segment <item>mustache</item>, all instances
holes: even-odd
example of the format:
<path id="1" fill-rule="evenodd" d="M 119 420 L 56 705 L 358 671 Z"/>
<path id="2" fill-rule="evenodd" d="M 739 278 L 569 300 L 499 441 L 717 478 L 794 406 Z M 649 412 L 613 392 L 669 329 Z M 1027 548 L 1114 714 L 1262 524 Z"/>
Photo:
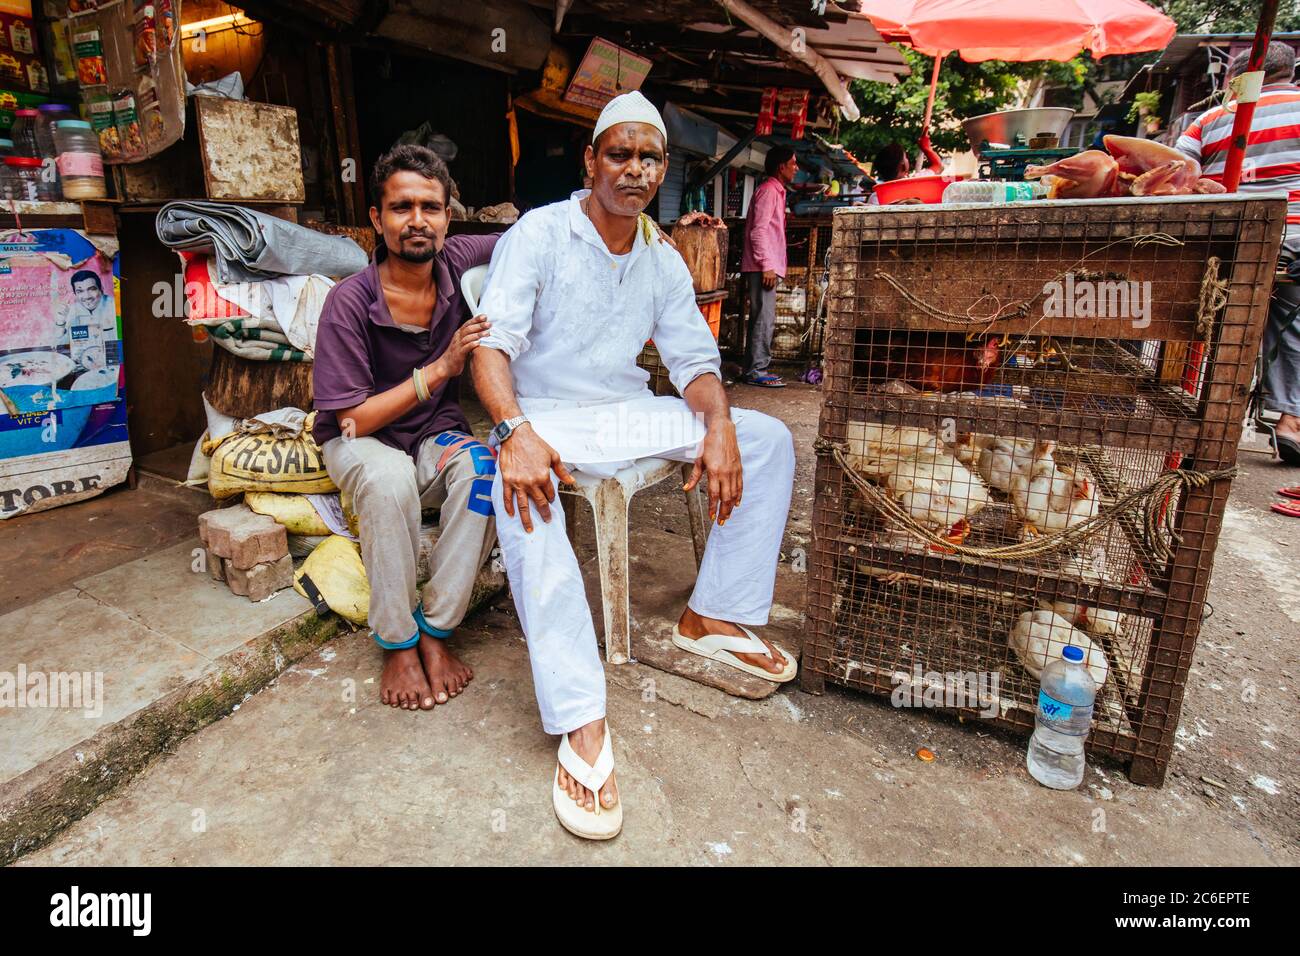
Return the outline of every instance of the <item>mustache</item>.
<path id="1" fill-rule="evenodd" d="M 434 232 L 426 230 L 415 230 L 409 229 L 403 231 L 398 238 L 403 240 L 417 237 L 421 238 L 434 239 Z"/>

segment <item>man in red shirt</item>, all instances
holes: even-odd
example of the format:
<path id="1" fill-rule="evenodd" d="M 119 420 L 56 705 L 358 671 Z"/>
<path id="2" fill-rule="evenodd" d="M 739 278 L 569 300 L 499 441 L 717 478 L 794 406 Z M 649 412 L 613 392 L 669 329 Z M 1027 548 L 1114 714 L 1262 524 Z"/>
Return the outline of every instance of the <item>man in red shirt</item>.
<path id="1" fill-rule="evenodd" d="M 1239 191 L 1243 194 L 1283 191 L 1288 195 L 1287 229 L 1279 259 L 1279 270 L 1300 273 L 1300 89 L 1293 81 L 1296 57 L 1292 46 L 1275 40 L 1268 45 L 1263 62 L 1264 82 L 1248 138 Z M 1300 322 L 1294 318 L 1300 303 L 1300 284 L 1278 284 L 1271 299 L 1263 346 L 1266 363 L 1263 387 L 1266 408 L 1281 413 L 1273 438 L 1279 455 L 1286 464 L 1300 465 Z M 1206 178 L 1222 179 L 1235 116 L 1235 101 L 1209 109 L 1194 122 L 1177 141 L 1177 149 L 1200 162 Z M 1245 70 L 1249 54 L 1243 51 L 1231 60 L 1226 75 L 1229 80 Z"/>
<path id="2" fill-rule="evenodd" d="M 753 194 L 745 226 L 741 271 L 745 277 L 749 308 L 748 343 L 744 382 L 763 387 L 784 387 L 781 377 L 767 371 L 771 361 L 770 352 L 776 317 L 776 287 L 786 271 L 787 257 L 785 230 L 786 185 L 793 182 L 798 168 L 794 150 L 786 146 L 774 146 L 768 152 L 765 162 L 766 177 Z"/>

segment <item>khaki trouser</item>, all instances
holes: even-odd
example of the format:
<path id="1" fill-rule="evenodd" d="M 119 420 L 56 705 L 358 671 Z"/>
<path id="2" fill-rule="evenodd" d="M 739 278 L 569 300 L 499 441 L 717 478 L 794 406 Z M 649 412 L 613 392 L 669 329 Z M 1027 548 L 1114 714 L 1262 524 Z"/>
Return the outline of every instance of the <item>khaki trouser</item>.
<path id="1" fill-rule="evenodd" d="M 424 440 L 416 459 L 371 437 L 347 439 L 340 437 L 326 442 L 322 449 L 327 471 L 338 487 L 349 495 L 359 523 L 362 558 L 370 585 L 369 625 L 378 638 L 393 645 L 408 642 L 418 633 L 413 617 L 422 508 L 440 508 L 440 533 L 432 552 L 431 577 L 418 596 L 427 622 L 433 628 L 449 632 L 464 618 L 477 574 L 490 553 L 496 538 L 490 497 L 496 462 L 486 446 L 469 436 L 451 430 Z"/>

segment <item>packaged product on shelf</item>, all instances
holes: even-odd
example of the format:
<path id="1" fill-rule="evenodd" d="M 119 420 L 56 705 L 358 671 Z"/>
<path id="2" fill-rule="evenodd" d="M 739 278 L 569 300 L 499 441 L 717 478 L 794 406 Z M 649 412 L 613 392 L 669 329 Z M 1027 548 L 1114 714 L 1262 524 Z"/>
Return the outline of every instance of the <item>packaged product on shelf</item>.
<path id="1" fill-rule="evenodd" d="M 68 12 L 71 14 L 93 11 L 99 8 L 100 4 L 100 0 L 68 0 Z"/>
<path id="2" fill-rule="evenodd" d="M 31 92 L 40 93 L 46 93 L 50 90 L 48 74 L 39 56 L 23 57 L 25 61 L 25 74 L 28 88 Z"/>
<path id="3" fill-rule="evenodd" d="M 144 155 L 145 147 L 134 96 L 130 91 L 121 91 L 114 96 L 113 103 L 114 119 L 121 145 L 121 154 L 123 159 L 130 159 Z"/>
<path id="4" fill-rule="evenodd" d="M 98 27 L 90 26 L 83 29 L 75 29 L 73 35 L 73 48 L 77 60 L 78 80 L 82 87 L 100 86 L 107 84 L 107 74 L 101 32 Z"/>
<path id="5" fill-rule="evenodd" d="M 8 87 L 15 87 L 21 90 L 26 90 L 25 72 L 18 57 L 9 52 L 0 52 L 0 85 Z"/>
<path id="6" fill-rule="evenodd" d="M 72 43 L 68 20 L 55 20 L 45 24 L 45 34 L 47 46 L 52 55 L 55 82 L 60 84 L 75 82 L 78 78 L 76 59 L 72 51 Z"/>
<path id="7" fill-rule="evenodd" d="M 155 5 L 159 48 L 165 51 L 170 51 L 178 32 L 177 27 L 177 14 L 173 0 L 160 0 Z"/>
<path id="8" fill-rule="evenodd" d="M 122 154 L 121 140 L 115 123 L 112 97 L 106 91 L 87 98 L 87 109 L 92 128 L 98 137 L 103 157 L 108 160 L 121 160 Z"/>
<path id="9" fill-rule="evenodd" d="M 33 21 L 29 18 L 7 13 L 0 12 L 0 50 L 31 55 L 37 52 L 35 45 Z"/>
<path id="10" fill-rule="evenodd" d="M 137 68 L 151 69 L 157 60 L 158 40 L 154 4 L 149 2 L 140 2 L 136 1 L 134 8 L 133 17 L 134 57 Z"/>
<path id="11" fill-rule="evenodd" d="M 161 143 L 165 135 L 165 125 L 156 83 L 148 75 L 141 77 L 137 93 L 136 103 L 138 109 L 140 125 L 143 131 L 145 141 L 151 148 Z"/>

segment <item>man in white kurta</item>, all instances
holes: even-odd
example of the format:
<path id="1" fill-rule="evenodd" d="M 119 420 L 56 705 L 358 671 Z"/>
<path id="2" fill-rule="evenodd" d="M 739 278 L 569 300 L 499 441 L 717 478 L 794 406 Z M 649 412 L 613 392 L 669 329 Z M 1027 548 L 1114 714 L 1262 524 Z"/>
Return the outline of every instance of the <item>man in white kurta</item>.
<path id="1" fill-rule="evenodd" d="M 481 376 L 485 348 L 505 353 L 521 419 L 556 453 L 555 474 L 564 481 L 567 468 L 605 477 L 632 460 L 649 456 L 698 463 L 708 428 L 680 397 L 654 397 L 647 386 L 649 375 L 635 364 L 646 340 L 653 339 L 679 394 L 705 376 L 717 380 L 691 389 L 697 408 L 705 392 L 726 411 L 717 345 L 696 304 L 691 276 L 681 257 L 642 216 L 626 253 L 614 254 L 593 221 L 595 197 L 585 189 L 560 202 L 528 212 L 498 241 L 478 309 L 491 323 L 474 359 L 476 383 L 490 413 L 501 406 L 499 384 Z M 499 472 L 492 491 L 500 545 L 529 651 L 542 722 L 548 734 L 566 734 L 605 718 L 605 676 L 578 564 L 566 535 L 562 508 L 533 507 L 529 531 L 518 503 L 506 501 L 506 483 Z M 775 418 L 750 410 L 730 409 L 743 477 L 743 507 L 718 509 L 693 593 L 682 616 L 757 627 L 767 623 L 794 473 L 793 443 L 787 427 Z M 596 173 L 596 191 L 602 188 L 601 175 L 617 175 L 612 205 L 626 199 L 641 207 L 635 177 L 648 178 L 657 187 L 654 147 L 641 160 L 627 159 L 634 172 Z M 771 680 L 788 680 L 795 672 L 792 658 L 750 637 L 754 647 L 773 660 Z M 556 478 L 548 472 L 548 500 L 553 501 Z M 497 426 L 508 441 L 514 426 Z"/>

